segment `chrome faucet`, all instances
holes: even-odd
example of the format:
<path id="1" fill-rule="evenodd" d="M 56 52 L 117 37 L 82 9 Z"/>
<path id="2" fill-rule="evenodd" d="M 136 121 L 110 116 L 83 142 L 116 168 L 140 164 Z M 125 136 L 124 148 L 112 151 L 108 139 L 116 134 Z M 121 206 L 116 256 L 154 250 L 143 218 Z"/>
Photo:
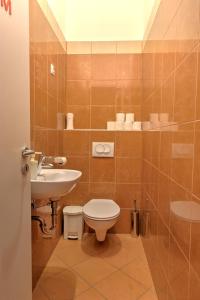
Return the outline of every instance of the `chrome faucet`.
<path id="1" fill-rule="evenodd" d="M 39 159 L 38 162 L 38 166 L 37 175 L 41 175 L 40 174 L 42 170 L 42 166 L 45 161 L 45 155 L 43 154 L 41 154 Z"/>
<path id="2" fill-rule="evenodd" d="M 44 169 L 50 169 L 54 167 L 54 165 L 63 166 L 65 165 L 67 160 L 66 157 L 59 157 L 49 156 L 45 156 L 43 152 L 35 152 L 36 155 L 39 155 L 38 164 L 37 175 L 41 175 L 41 170 Z"/>
<path id="3" fill-rule="evenodd" d="M 52 163 L 49 162 L 53 162 L 53 157 L 49 156 L 45 156 L 44 153 L 40 152 L 36 152 L 37 155 L 38 153 L 39 157 L 38 164 L 37 175 L 40 175 L 41 174 L 41 170 L 44 168 L 45 169 L 50 169 L 54 167 Z"/>
<path id="4" fill-rule="evenodd" d="M 42 164 L 43 164 L 45 160 L 45 156 L 44 153 L 40 152 L 37 152 L 35 153 L 39 155 L 38 166 L 37 171 L 37 175 L 40 175 L 42 168 Z"/>

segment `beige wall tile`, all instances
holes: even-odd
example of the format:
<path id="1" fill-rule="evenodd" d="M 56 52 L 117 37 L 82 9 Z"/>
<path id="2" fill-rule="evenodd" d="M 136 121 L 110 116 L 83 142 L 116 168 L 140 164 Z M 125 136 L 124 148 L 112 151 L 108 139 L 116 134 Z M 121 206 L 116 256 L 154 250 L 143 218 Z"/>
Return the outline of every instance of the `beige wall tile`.
<path id="1" fill-rule="evenodd" d="M 83 55 L 67 55 L 67 61 L 66 68 L 67 80 L 89 80 L 91 77 L 91 55 L 87 54 Z"/>
<path id="2" fill-rule="evenodd" d="M 192 269 L 190 273 L 189 290 L 189 298 L 187 299 L 192 300 L 198 300 L 200 291 L 200 280 L 199 278 L 193 270 Z"/>
<path id="3" fill-rule="evenodd" d="M 194 148 L 194 163 L 193 180 L 193 193 L 198 197 L 200 197 L 200 186 L 199 182 L 200 178 L 200 160 L 199 156 L 200 150 L 200 123 L 198 122 L 196 122 L 195 127 L 195 131 Z"/>
<path id="4" fill-rule="evenodd" d="M 117 54 L 116 60 L 117 64 L 116 65 L 116 73 L 117 79 L 141 79 L 141 75 L 140 64 L 141 56 L 136 54 L 135 55 L 129 54 L 119 54 L 118 56 Z"/>
<path id="5" fill-rule="evenodd" d="M 107 127 L 107 121 L 114 121 L 115 119 L 115 107 L 113 106 L 106 106 L 100 105 L 102 106 L 92 106 L 91 109 L 91 128 L 96 129 L 106 129 Z"/>
<path id="6" fill-rule="evenodd" d="M 184 122 L 194 120 L 195 116 L 195 103 L 196 91 L 197 69 L 197 57 L 196 53 L 192 53 L 180 66 L 176 71 L 175 76 L 175 90 L 174 113 L 174 121 L 179 122 Z"/>
<path id="7" fill-rule="evenodd" d="M 103 106 L 110 105 L 115 106 L 116 98 L 116 81 L 114 80 L 100 80 L 98 81 L 92 81 L 91 84 L 91 105 L 105 105 Z"/>
<path id="8" fill-rule="evenodd" d="M 65 205 L 83 205 L 89 201 L 90 199 L 90 188 L 89 183 L 82 182 L 78 182 L 80 183 L 68 194 L 64 196 L 62 200 L 64 206 Z"/>
<path id="9" fill-rule="evenodd" d="M 103 54 L 99 55 L 97 54 L 93 54 L 92 57 L 92 79 L 95 80 L 114 80 L 116 77 L 116 55 L 108 54 Z"/>
<path id="10" fill-rule="evenodd" d="M 101 41 L 103 42 L 92 42 L 92 54 L 116 54 L 116 42 L 112 42 L 108 41 L 109 42 L 105 42 Z"/>
<path id="11" fill-rule="evenodd" d="M 165 128 L 161 129 L 160 140 L 160 151 L 158 151 L 159 146 L 157 137 L 148 132 L 143 133 L 143 157 L 145 161 L 143 165 L 143 194 L 142 206 L 144 213 L 150 209 L 147 195 L 158 210 L 157 244 L 159 260 L 155 263 L 152 259 L 155 251 L 153 234 L 150 241 L 143 240 L 145 249 L 148 255 L 153 278 L 157 289 L 159 299 L 188 299 L 188 288 L 189 280 L 188 271 L 189 263 L 193 257 L 192 267 L 198 268 L 197 259 L 194 254 L 198 252 L 197 232 L 196 225 L 176 217 L 170 210 L 170 203 L 174 201 L 191 201 L 193 192 L 199 198 L 198 153 L 198 117 L 199 95 L 197 69 L 197 58 L 200 50 L 196 46 L 199 42 L 199 1 L 170 1 L 164 0 L 152 25 L 151 31 L 145 42 L 143 57 L 143 92 L 142 115 L 143 120 L 148 119 L 150 112 L 167 113 L 170 122 L 180 123 L 179 127 L 175 127 L 170 124 L 165 124 Z M 194 290 L 194 283 L 199 284 L 196 275 L 191 271 L 189 299 L 195 299 L 198 289 Z M 163 36 L 162 28 L 161 24 L 165 24 L 167 29 Z M 156 203 L 156 191 L 160 192 Z M 160 269 L 164 269 L 164 276 L 161 275 Z M 194 123 L 196 129 L 194 138 Z M 172 19 L 172 10 L 175 14 Z M 170 248 L 168 243 L 170 235 Z"/>
<path id="12" fill-rule="evenodd" d="M 140 183 L 141 181 L 141 161 L 140 159 L 126 158 L 117 158 L 116 163 L 117 161 L 116 169 L 117 167 L 116 173 L 116 177 L 117 183 Z"/>
<path id="13" fill-rule="evenodd" d="M 89 133 L 87 132 L 66 131 L 65 132 L 64 130 L 64 134 L 63 151 L 64 155 L 69 156 L 88 156 L 89 154 Z"/>
<path id="14" fill-rule="evenodd" d="M 137 209 L 140 208 L 141 200 L 141 185 L 139 184 L 117 184 L 116 187 L 116 201 L 120 207 L 120 208 L 124 208 L 133 209 L 134 207 L 134 200 L 136 200 L 136 207 Z"/>
<path id="15" fill-rule="evenodd" d="M 88 105 L 68 105 L 67 108 L 67 112 L 72 113 L 74 114 L 74 118 L 73 125 L 75 129 L 86 129 L 90 128 L 90 106 Z"/>
<path id="16" fill-rule="evenodd" d="M 76 157 L 70 156 L 68 159 L 67 164 L 67 168 L 70 169 L 78 170 L 82 172 L 82 175 L 80 179 L 80 182 L 89 182 L 89 157 L 80 157 L 74 156 Z"/>
<path id="17" fill-rule="evenodd" d="M 125 54 L 125 53 L 129 54 L 138 53 L 142 53 L 142 42 L 140 41 L 118 41 L 117 44 L 117 53 Z"/>
<path id="18" fill-rule="evenodd" d="M 165 222 L 166 225 L 169 226 L 170 208 L 170 179 L 167 177 L 161 174 L 160 174 L 159 178 L 158 187 L 159 194 L 157 206 L 158 207 L 158 211 L 162 217 Z"/>
<path id="19" fill-rule="evenodd" d="M 90 185 L 90 199 L 100 198 L 111 199 L 115 200 L 116 196 L 116 184 L 111 182 L 112 183 L 106 182 L 91 182 Z"/>
<path id="20" fill-rule="evenodd" d="M 141 158 L 142 152 L 142 136 L 141 132 L 117 132 L 116 135 L 116 156 L 119 157 L 124 157 Z"/>
<path id="21" fill-rule="evenodd" d="M 89 42 L 67 42 L 67 54 L 91 54 L 91 44 L 93 43 Z"/>
<path id="22" fill-rule="evenodd" d="M 175 299 L 187 299 L 188 291 L 189 270 L 189 265 L 187 261 L 180 250 L 179 249 L 175 241 L 171 238 L 170 238 L 169 259 L 169 268 L 168 272 L 169 283 L 171 288 L 172 294 L 173 295 Z"/>
<path id="23" fill-rule="evenodd" d="M 90 161 L 90 168 L 91 182 L 115 182 L 115 159 L 111 158 L 91 158 Z"/>
<path id="24" fill-rule="evenodd" d="M 171 175 L 173 179 L 187 189 L 191 190 L 192 186 L 192 175 L 193 165 L 194 137 L 194 128 L 193 124 L 188 124 L 180 126 L 178 131 L 173 133 L 172 137 L 173 149 L 174 153 L 172 153 L 172 157 L 171 164 L 172 171 Z M 180 150 L 178 155 L 177 153 L 176 155 L 176 150 L 178 146 Z M 183 151 L 183 149 L 184 148 L 187 150 Z"/>
<path id="25" fill-rule="evenodd" d="M 118 80 L 117 82 L 116 101 L 116 105 L 141 105 L 142 101 L 142 81 L 140 80 Z"/>
<path id="26" fill-rule="evenodd" d="M 67 81 L 66 87 L 66 91 L 67 105 L 90 105 L 90 85 L 89 81 L 83 80 L 77 80 L 75 81 Z"/>
<path id="27" fill-rule="evenodd" d="M 198 257 L 199 250 L 200 248 L 200 244 L 199 233 L 200 227 L 199 223 L 192 223 L 191 226 L 191 242 L 190 257 L 190 261 L 191 265 L 196 272 L 199 278 L 200 272 L 200 265 Z M 198 204 L 200 205 L 200 202 L 195 198 L 191 199 Z"/>

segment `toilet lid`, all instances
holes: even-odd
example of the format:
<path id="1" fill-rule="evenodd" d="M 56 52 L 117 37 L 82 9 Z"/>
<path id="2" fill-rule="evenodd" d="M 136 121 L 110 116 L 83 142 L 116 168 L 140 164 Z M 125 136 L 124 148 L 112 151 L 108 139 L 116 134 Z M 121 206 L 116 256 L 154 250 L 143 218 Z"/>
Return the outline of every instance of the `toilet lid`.
<path id="1" fill-rule="evenodd" d="M 119 215 L 120 213 L 120 208 L 113 200 L 107 199 L 91 199 L 83 208 L 83 212 L 87 217 L 95 219 L 108 219 L 113 218 Z"/>

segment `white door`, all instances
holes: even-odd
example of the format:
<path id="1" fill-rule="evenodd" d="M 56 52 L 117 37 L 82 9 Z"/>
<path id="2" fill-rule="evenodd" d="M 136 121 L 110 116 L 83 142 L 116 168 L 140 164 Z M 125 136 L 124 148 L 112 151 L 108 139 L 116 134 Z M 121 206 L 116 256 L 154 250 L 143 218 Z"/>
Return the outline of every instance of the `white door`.
<path id="1" fill-rule="evenodd" d="M 29 92 L 29 1 L 25 0 L 1 0 L 0 3 L 0 300 L 31 300 L 31 208 L 29 174 L 23 176 L 21 170 L 22 164 L 21 151 L 24 146 L 29 146 L 30 139 Z"/>

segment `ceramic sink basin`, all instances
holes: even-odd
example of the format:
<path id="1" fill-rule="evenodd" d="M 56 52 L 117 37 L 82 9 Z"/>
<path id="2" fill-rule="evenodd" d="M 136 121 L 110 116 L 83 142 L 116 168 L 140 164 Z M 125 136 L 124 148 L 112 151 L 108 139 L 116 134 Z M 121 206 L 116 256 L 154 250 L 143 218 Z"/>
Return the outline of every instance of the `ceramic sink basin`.
<path id="1" fill-rule="evenodd" d="M 55 200 L 55 199 L 59 200 L 60 197 L 65 195 L 73 190 L 80 178 L 82 174 L 82 172 L 77 170 L 65 169 L 42 169 L 41 173 L 40 174 L 35 180 L 31 180 L 31 193 L 32 199 L 43 199 L 50 198 Z"/>

